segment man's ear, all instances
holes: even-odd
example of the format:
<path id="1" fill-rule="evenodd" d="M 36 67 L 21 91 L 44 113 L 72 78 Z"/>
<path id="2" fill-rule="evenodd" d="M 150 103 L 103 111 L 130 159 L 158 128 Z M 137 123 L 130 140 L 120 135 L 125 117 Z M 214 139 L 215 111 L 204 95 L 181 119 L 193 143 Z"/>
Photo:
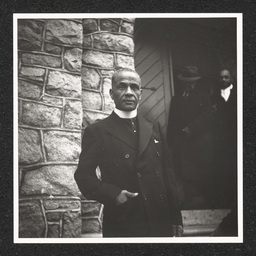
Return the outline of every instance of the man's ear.
<path id="1" fill-rule="evenodd" d="M 113 90 L 111 89 L 110 88 L 109 93 L 112 100 L 113 100 Z"/>
<path id="2" fill-rule="evenodd" d="M 142 93 L 142 89 L 140 89 L 139 101 L 140 99 L 141 101 Z"/>

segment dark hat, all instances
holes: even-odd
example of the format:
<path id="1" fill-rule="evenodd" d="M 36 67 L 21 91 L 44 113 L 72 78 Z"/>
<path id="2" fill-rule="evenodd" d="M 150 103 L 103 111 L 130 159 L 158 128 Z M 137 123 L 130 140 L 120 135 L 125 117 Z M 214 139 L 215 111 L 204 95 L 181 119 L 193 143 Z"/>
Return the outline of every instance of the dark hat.
<path id="1" fill-rule="evenodd" d="M 185 82 L 191 82 L 196 81 L 200 79 L 201 79 L 201 77 L 198 72 L 198 68 L 193 66 L 187 66 L 183 69 L 185 70 L 180 74 L 178 76 L 179 79 Z"/>

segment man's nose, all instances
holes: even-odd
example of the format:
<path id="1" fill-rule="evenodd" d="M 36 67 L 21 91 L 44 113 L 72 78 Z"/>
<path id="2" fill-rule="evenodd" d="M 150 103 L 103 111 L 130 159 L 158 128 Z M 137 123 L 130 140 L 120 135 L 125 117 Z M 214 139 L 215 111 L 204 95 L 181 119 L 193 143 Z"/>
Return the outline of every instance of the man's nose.
<path id="1" fill-rule="evenodd" d="M 133 94 L 133 91 L 132 91 L 130 86 L 127 86 L 126 94 Z"/>

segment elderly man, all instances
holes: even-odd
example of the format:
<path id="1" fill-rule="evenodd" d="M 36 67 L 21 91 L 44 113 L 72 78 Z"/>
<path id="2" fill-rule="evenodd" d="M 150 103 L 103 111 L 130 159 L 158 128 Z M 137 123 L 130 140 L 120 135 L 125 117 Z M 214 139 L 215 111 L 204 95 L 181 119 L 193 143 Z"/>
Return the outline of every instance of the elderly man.
<path id="1" fill-rule="evenodd" d="M 75 173 L 75 179 L 81 192 L 86 198 L 96 200 L 104 204 L 103 231 L 103 237 L 157 237 L 182 236 L 182 221 L 176 197 L 175 179 L 170 155 L 158 124 L 149 121 L 137 114 L 137 110 L 142 91 L 140 77 L 136 72 L 130 69 L 122 69 L 115 72 L 112 78 L 112 89 L 110 89 L 110 95 L 115 104 L 115 109 L 109 117 L 89 126 L 85 130 L 82 143 L 82 149 L 78 167 Z M 96 177 L 95 170 L 98 165 L 101 171 L 101 181 Z"/>
<path id="2" fill-rule="evenodd" d="M 174 96 L 171 102 L 169 117 L 168 134 L 168 143 L 174 153 L 175 170 L 179 184 L 179 196 L 184 208 L 194 208 L 208 205 L 212 192 L 211 186 L 212 164 L 212 145 L 210 129 L 211 121 L 211 104 L 209 95 L 198 88 L 198 83 L 201 78 L 197 68 L 193 66 L 187 66 L 178 77 L 181 87 L 181 93 Z"/>

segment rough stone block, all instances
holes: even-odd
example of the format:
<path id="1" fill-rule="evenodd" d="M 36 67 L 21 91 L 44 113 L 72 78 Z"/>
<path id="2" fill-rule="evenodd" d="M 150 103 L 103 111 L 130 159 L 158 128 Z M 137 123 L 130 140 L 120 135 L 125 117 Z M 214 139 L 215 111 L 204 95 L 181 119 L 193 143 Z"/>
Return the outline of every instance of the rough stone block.
<path id="1" fill-rule="evenodd" d="M 24 102 L 22 108 L 22 121 L 24 124 L 41 127 L 59 127 L 61 123 L 61 109 L 59 108 L 44 105 L 30 102 Z"/>
<path id="2" fill-rule="evenodd" d="M 96 70 L 91 68 L 83 67 L 82 68 L 82 86 L 83 88 L 87 88 L 99 90 L 100 86 L 101 77 L 100 76 Z"/>
<path id="3" fill-rule="evenodd" d="M 19 97 L 21 97 L 31 99 L 39 99 L 40 96 L 42 91 L 42 85 L 36 85 L 32 83 L 21 80 L 19 80 L 18 85 L 18 93 Z"/>
<path id="4" fill-rule="evenodd" d="M 60 44 L 70 45 L 75 46 L 81 46 L 82 44 L 82 37 L 83 39 L 82 30 L 82 24 L 77 23 L 69 20 L 61 20 L 55 19 L 57 20 L 49 20 L 47 24 L 46 35 L 46 40 Z"/>
<path id="5" fill-rule="evenodd" d="M 88 91 L 82 91 L 82 102 L 83 108 L 85 108 L 95 110 L 101 110 L 102 108 L 102 99 L 100 93 Z"/>
<path id="6" fill-rule="evenodd" d="M 110 96 L 109 91 L 110 90 L 112 86 L 111 79 L 109 78 L 104 78 L 103 81 L 103 87 L 104 103 L 104 111 L 108 113 L 112 112 L 115 106 L 114 102 Z"/>
<path id="7" fill-rule="evenodd" d="M 46 55 L 38 54 L 27 53 L 23 53 L 21 56 L 21 59 L 22 63 L 29 65 L 38 65 L 50 67 L 59 68 L 61 67 L 61 58 L 59 57 Z"/>
<path id="8" fill-rule="evenodd" d="M 63 99 L 50 96 L 45 95 L 42 97 L 42 101 L 45 103 L 46 103 L 58 106 L 62 106 L 63 102 Z"/>
<path id="9" fill-rule="evenodd" d="M 42 33 L 44 25 L 44 23 L 40 21 L 36 20 L 32 20 L 20 19 L 18 21 L 18 49 L 23 50 L 41 50 L 42 40 Z"/>
<path id="10" fill-rule="evenodd" d="M 44 234 L 45 224 L 41 210 L 41 208 L 40 204 L 38 200 L 32 200 L 30 201 L 20 201 L 19 204 L 19 237 L 22 238 L 40 238 L 44 237 Z"/>
<path id="11" fill-rule="evenodd" d="M 46 70 L 42 68 L 30 67 L 26 67 L 22 66 L 20 70 L 20 75 L 29 79 L 37 81 L 43 81 L 44 79 L 45 71 Z"/>
<path id="12" fill-rule="evenodd" d="M 91 48 L 92 46 L 92 41 L 91 37 L 92 36 L 84 35 L 83 40 L 83 47 L 86 48 Z"/>
<path id="13" fill-rule="evenodd" d="M 65 51 L 64 56 L 64 65 L 65 69 L 69 70 L 70 71 L 75 71 L 79 72 L 81 70 L 82 60 L 82 50 L 78 48 L 73 48 Z"/>
<path id="14" fill-rule="evenodd" d="M 53 44 L 47 43 L 45 43 L 44 48 L 45 52 L 53 54 L 60 55 L 61 53 L 61 47 Z"/>
<path id="15" fill-rule="evenodd" d="M 81 129 L 82 125 L 82 105 L 80 101 L 77 101 L 67 100 L 65 105 L 64 108 L 64 126 L 65 128 L 76 129 Z"/>
<path id="16" fill-rule="evenodd" d="M 31 171 L 27 172 L 24 177 L 24 180 L 21 187 L 21 195 L 45 194 L 52 195 L 81 195 L 79 190 L 74 179 L 74 173 L 77 167 L 73 166 L 55 165 L 57 166 L 44 166 L 38 169 Z"/>
<path id="17" fill-rule="evenodd" d="M 61 216 L 61 213 L 59 212 L 50 212 L 46 213 L 46 216 L 48 221 L 52 221 L 56 222 L 60 220 Z"/>
<path id="18" fill-rule="evenodd" d="M 121 29 L 122 32 L 127 33 L 132 35 L 134 32 L 134 25 L 130 23 L 126 22 L 123 22 Z"/>
<path id="19" fill-rule="evenodd" d="M 83 22 L 83 32 L 84 34 L 88 34 L 94 32 L 98 30 L 97 20 L 91 19 L 83 19 L 82 24 Z"/>
<path id="20" fill-rule="evenodd" d="M 58 225 L 49 225 L 48 228 L 48 232 L 47 237 L 50 238 L 59 238 L 60 236 L 60 226 Z"/>
<path id="21" fill-rule="evenodd" d="M 134 69 L 134 58 L 129 56 L 118 54 L 117 55 L 116 62 L 116 66 L 118 67 L 125 68 L 129 68 Z"/>
<path id="22" fill-rule="evenodd" d="M 115 22 L 119 24 L 120 24 L 121 20 L 120 18 L 114 18 L 110 19 L 110 20 Z"/>
<path id="23" fill-rule="evenodd" d="M 107 68 L 113 68 L 114 61 L 114 57 L 113 54 L 99 52 L 97 51 L 88 50 L 83 52 L 83 57 L 82 59 L 84 64 L 87 64 L 100 67 Z"/>
<path id="24" fill-rule="evenodd" d="M 99 222 L 97 219 L 83 219 L 82 222 L 82 233 L 99 233 L 101 230 Z"/>
<path id="25" fill-rule="evenodd" d="M 19 148 L 18 146 L 19 152 L 19 163 L 23 164 L 27 164 L 36 163 L 42 161 L 43 157 L 40 144 L 41 142 L 39 132 L 31 129 L 27 129 L 19 128 Z"/>
<path id="26" fill-rule="evenodd" d="M 64 199 L 50 199 L 44 200 L 44 206 L 46 210 L 66 209 L 80 209 L 81 207 L 81 201 L 79 200 L 74 199 L 70 198 L 71 199 L 66 198 Z M 53 213 L 51 213 L 51 214 L 55 214 Z M 52 215 L 48 215 L 51 216 L 53 216 Z M 49 214 L 50 214 L 50 212 L 48 213 Z"/>
<path id="27" fill-rule="evenodd" d="M 110 20 L 104 19 L 103 18 L 100 22 L 101 27 L 101 31 L 107 31 L 114 32 L 118 32 L 119 28 L 119 25 L 114 22 Z"/>
<path id="28" fill-rule="evenodd" d="M 90 202 L 82 201 L 81 204 L 81 212 L 82 216 L 99 216 L 99 212 L 100 210 L 101 204 L 97 202 Z"/>
<path id="29" fill-rule="evenodd" d="M 81 77 L 77 75 L 69 74 L 64 72 L 56 71 L 50 71 L 48 77 L 48 82 L 46 87 L 46 91 L 48 94 L 60 96 L 71 97 L 80 98 L 81 94 Z"/>
<path id="30" fill-rule="evenodd" d="M 99 33 L 101 34 L 97 34 L 93 35 L 94 48 L 101 50 L 111 51 L 122 52 L 126 53 L 133 54 L 134 50 L 134 44 L 133 39 L 127 36 L 121 35 L 115 35 L 108 33 Z"/>
<path id="31" fill-rule="evenodd" d="M 84 109 L 83 112 L 83 126 L 86 127 L 91 124 L 95 122 L 96 121 L 101 120 L 107 117 L 110 114 L 104 113 L 98 113 L 86 111 L 86 109 Z"/>
<path id="32" fill-rule="evenodd" d="M 107 77 L 113 78 L 112 77 L 114 73 L 114 70 L 102 70 L 100 71 L 102 76 Z"/>
<path id="33" fill-rule="evenodd" d="M 64 212 L 63 225 L 63 237 L 65 238 L 69 237 L 73 237 L 75 238 L 80 236 L 81 234 L 82 229 L 81 212 L 66 212 L 65 214 Z"/>
<path id="34" fill-rule="evenodd" d="M 49 131 L 44 133 L 44 140 L 47 159 L 49 161 L 78 161 L 79 156 L 81 149 L 81 134 L 76 132 L 69 132 L 53 131 Z"/>
<path id="35" fill-rule="evenodd" d="M 126 18 L 122 19 L 125 20 L 129 22 L 134 23 L 135 22 L 135 18 Z"/>

